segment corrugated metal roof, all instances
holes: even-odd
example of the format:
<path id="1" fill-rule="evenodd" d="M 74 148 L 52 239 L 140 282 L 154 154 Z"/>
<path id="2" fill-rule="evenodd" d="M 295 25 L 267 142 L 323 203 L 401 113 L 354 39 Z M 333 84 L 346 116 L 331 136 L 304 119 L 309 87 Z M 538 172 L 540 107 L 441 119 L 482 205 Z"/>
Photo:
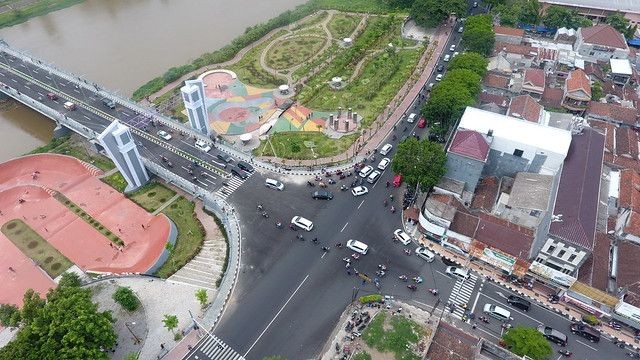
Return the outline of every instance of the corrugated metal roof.
<path id="1" fill-rule="evenodd" d="M 544 3 L 578 7 L 587 8 L 599 9 L 603 10 L 616 11 L 638 13 L 640 14 L 640 1 L 636 0 L 609 0 L 605 1 L 601 0 L 541 0 L 540 2 Z"/>

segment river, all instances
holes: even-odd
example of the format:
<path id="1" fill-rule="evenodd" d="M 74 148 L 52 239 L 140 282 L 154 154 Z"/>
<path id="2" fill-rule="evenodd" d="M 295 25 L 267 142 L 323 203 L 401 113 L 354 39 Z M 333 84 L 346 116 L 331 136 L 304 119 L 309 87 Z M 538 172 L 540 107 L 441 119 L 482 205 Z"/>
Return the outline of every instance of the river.
<path id="1" fill-rule="evenodd" d="M 75 6 L 32 19 L 27 22 L 0 30 L 0 37 L 13 47 L 25 51 L 50 62 L 62 69 L 67 70 L 103 85 L 126 96 L 130 96 L 135 89 L 152 78 L 161 74 L 170 67 L 190 62 L 203 53 L 220 48 L 242 33 L 248 27 L 267 20 L 306 1 L 301 0 L 88 0 Z M 37 113 L 21 105 L 13 110 L 0 112 L 0 141 L 6 145 L 0 148 L 0 161 L 4 161 L 27 152 L 50 140 L 53 127 L 53 123 Z"/>

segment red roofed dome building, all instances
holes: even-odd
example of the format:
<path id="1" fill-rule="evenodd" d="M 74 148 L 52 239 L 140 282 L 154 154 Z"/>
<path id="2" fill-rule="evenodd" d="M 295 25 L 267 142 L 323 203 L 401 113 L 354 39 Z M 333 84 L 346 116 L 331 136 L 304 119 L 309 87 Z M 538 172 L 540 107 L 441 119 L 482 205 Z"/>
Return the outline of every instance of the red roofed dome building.
<path id="1" fill-rule="evenodd" d="M 465 191 L 473 191 L 479 180 L 488 157 L 492 137 L 487 134 L 483 134 L 479 132 L 462 128 L 458 128 L 449 147 L 447 155 L 447 170 L 446 177 L 465 182 Z"/>

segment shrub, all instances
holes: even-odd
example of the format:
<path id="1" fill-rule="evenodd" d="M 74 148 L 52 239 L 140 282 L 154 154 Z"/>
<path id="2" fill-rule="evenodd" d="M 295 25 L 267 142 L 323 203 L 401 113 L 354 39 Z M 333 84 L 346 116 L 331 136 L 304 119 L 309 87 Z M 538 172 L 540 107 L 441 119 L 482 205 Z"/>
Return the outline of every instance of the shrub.
<path id="1" fill-rule="evenodd" d="M 360 303 L 363 304 L 378 302 L 382 301 L 382 295 L 376 294 L 371 294 L 373 295 L 368 295 L 360 297 L 359 300 Z"/>
<path id="2" fill-rule="evenodd" d="M 584 315 L 582 316 L 582 320 L 586 323 L 593 326 L 597 325 L 600 323 L 597 317 L 589 314 L 590 315 Z"/>
<path id="3" fill-rule="evenodd" d="M 113 299 L 124 308 L 129 311 L 134 311 L 140 306 L 140 302 L 137 297 L 129 287 L 120 287 L 113 293 Z"/>
<path id="4" fill-rule="evenodd" d="M 16 327 L 19 325 L 21 317 L 20 316 L 20 311 L 15 305 L 9 304 L 0 304 L 0 325 L 7 327 Z"/>

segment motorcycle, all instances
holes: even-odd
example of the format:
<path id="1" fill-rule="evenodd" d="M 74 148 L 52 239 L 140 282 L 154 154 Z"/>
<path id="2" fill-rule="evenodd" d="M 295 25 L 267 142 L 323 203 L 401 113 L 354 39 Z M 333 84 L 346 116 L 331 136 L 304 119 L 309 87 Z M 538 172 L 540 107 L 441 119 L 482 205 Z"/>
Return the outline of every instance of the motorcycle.
<path id="1" fill-rule="evenodd" d="M 346 173 L 347 178 L 348 177 L 352 176 L 352 172 L 350 171 Z"/>
<path id="2" fill-rule="evenodd" d="M 378 267 L 380 270 L 385 271 L 387 270 L 387 267 L 385 265 L 381 264 L 379 264 Z"/>
<path id="3" fill-rule="evenodd" d="M 295 236 L 300 240 L 303 241 L 305 240 L 303 236 L 304 235 L 299 234 Z"/>
<path id="4" fill-rule="evenodd" d="M 391 213 L 395 213 L 396 211 L 395 207 L 393 206 L 392 205 L 390 209 Z"/>
<path id="5" fill-rule="evenodd" d="M 417 286 L 413 284 L 409 285 L 407 285 L 407 288 L 413 291 L 416 291 L 417 290 Z"/>
<path id="6" fill-rule="evenodd" d="M 359 260 L 359 257 L 361 257 L 357 254 L 355 253 L 350 256 L 355 260 Z"/>
<path id="7" fill-rule="evenodd" d="M 387 200 L 384 200 L 383 205 L 385 207 L 387 207 L 388 203 Z"/>
<path id="8" fill-rule="evenodd" d="M 413 277 L 412 279 L 415 283 L 419 284 L 423 282 L 423 281 L 422 277 L 418 276 L 417 277 Z"/>
<path id="9" fill-rule="evenodd" d="M 572 354 L 572 352 L 565 350 L 558 350 L 558 354 L 559 353 L 565 357 L 570 357 Z"/>
<path id="10" fill-rule="evenodd" d="M 484 316 L 482 316 L 478 317 L 479 320 L 486 324 L 489 324 L 489 320 L 488 318 Z"/>
<path id="11" fill-rule="evenodd" d="M 315 181 L 319 181 L 323 179 L 319 176 L 317 174 L 315 177 Z"/>
<path id="12" fill-rule="evenodd" d="M 401 275 L 397 278 L 400 278 L 398 279 L 404 282 L 407 282 L 408 280 L 407 276 L 405 275 Z"/>
<path id="13" fill-rule="evenodd" d="M 349 189 L 346 185 L 342 184 L 344 185 L 341 185 L 340 189 L 341 191 L 345 191 Z"/>
<path id="14" fill-rule="evenodd" d="M 618 323 L 614 321 L 610 321 L 609 323 L 608 321 L 608 325 L 612 328 L 616 330 L 620 330 L 621 328 L 621 324 Z"/>
<path id="15" fill-rule="evenodd" d="M 381 278 L 385 276 L 386 274 L 386 272 L 382 270 L 378 270 L 377 272 L 376 270 L 376 276 L 380 277 Z"/>
<path id="16" fill-rule="evenodd" d="M 263 217 L 268 218 L 269 218 L 269 216 L 267 212 L 265 210 L 262 214 Z"/>
<path id="17" fill-rule="evenodd" d="M 390 185 L 390 183 L 388 180 L 386 183 L 386 187 L 387 189 Z"/>
<path id="18" fill-rule="evenodd" d="M 329 252 L 329 248 L 327 246 L 323 246 L 321 249 L 324 251 L 322 252 Z"/>
<path id="19" fill-rule="evenodd" d="M 342 260 L 348 264 L 352 263 L 351 262 L 351 259 L 347 258 L 349 257 L 344 257 Z"/>
<path id="20" fill-rule="evenodd" d="M 404 249 L 405 254 L 409 256 L 411 255 L 411 251 L 407 249 Z"/>
<path id="21" fill-rule="evenodd" d="M 328 181 L 328 183 L 332 185 L 337 183 L 336 182 L 336 181 L 330 178 Z"/>
<path id="22" fill-rule="evenodd" d="M 315 185 L 313 182 L 309 181 L 307 181 L 307 185 L 311 187 L 314 187 Z"/>
<path id="23" fill-rule="evenodd" d="M 552 304 L 558 304 L 560 300 L 560 298 L 559 296 L 555 294 L 552 294 L 548 296 L 548 301 Z"/>
<path id="24" fill-rule="evenodd" d="M 276 227 L 280 229 L 281 227 L 282 229 L 282 223 L 281 222 L 277 222 L 276 225 Z"/>
<path id="25" fill-rule="evenodd" d="M 432 295 L 437 296 L 438 294 L 438 290 L 434 288 L 430 288 L 429 291 Z"/>

